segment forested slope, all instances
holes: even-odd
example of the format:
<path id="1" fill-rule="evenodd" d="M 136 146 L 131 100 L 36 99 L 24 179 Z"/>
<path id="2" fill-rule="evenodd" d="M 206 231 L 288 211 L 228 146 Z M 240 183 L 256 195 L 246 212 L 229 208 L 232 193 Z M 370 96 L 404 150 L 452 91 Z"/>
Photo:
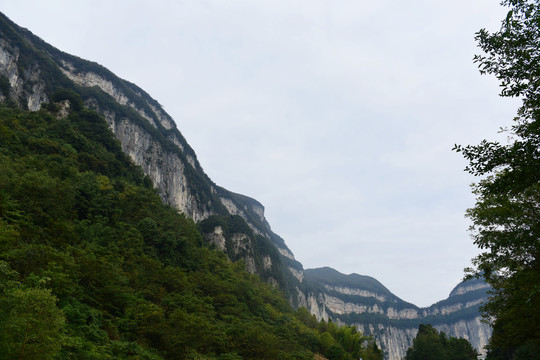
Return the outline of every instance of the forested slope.
<path id="1" fill-rule="evenodd" d="M 280 292 L 244 270 L 244 263 L 231 263 L 223 253 L 206 247 L 195 223 L 162 202 L 148 177 L 125 155 L 102 117 L 82 106 L 82 102 L 73 92 L 62 92 L 52 97 L 59 102 L 47 105 L 47 110 L 28 112 L 5 105 L 0 106 L 0 349 L 0 359 L 163 359 L 308 359 L 321 352 L 331 359 L 379 358 L 373 346 L 364 347 L 364 339 L 355 329 L 317 321 L 304 309 L 294 312 Z M 69 104 L 71 111 L 67 117 L 59 117 L 61 107 Z"/>

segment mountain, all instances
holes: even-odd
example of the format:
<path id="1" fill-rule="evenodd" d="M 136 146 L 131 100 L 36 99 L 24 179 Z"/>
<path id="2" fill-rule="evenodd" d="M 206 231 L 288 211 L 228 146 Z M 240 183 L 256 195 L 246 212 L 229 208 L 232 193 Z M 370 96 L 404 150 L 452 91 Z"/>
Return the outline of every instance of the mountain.
<path id="1" fill-rule="evenodd" d="M 122 149 L 147 174 L 158 189 L 163 200 L 197 222 L 214 215 L 239 215 L 245 220 L 254 233 L 273 244 L 278 254 L 265 254 L 259 257 L 268 256 L 271 261 L 280 262 L 279 266 L 289 270 L 284 272 L 287 281 L 292 282 L 302 276 L 302 266 L 295 259 L 283 240 L 272 231 L 264 216 L 264 207 L 257 201 L 246 196 L 236 194 L 214 184 L 204 172 L 193 150 L 178 130 L 174 121 L 153 98 L 137 86 L 119 78 L 100 65 L 62 52 L 46 43 L 27 30 L 18 26 L 2 15 L 1 20 L 2 38 L 0 44 L 0 73 L 9 85 L 9 94 L 3 93 L 3 98 L 7 97 L 23 108 L 33 111 L 38 110 L 43 102 L 47 102 L 57 90 L 70 89 L 80 94 L 86 106 L 104 116 L 116 137 L 121 143 Z M 279 285 L 287 286 L 284 279 Z"/>
<path id="2" fill-rule="evenodd" d="M 363 333 L 374 337 L 389 359 L 402 359 L 417 333 L 420 324 L 429 324 L 451 336 L 468 339 L 476 349 L 481 350 L 487 345 L 491 332 L 490 326 L 483 322 L 479 314 L 479 308 L 482 302 L 486 300 L 489 286 L 481 280 L 470 280 L 457 285 L 452 291 L 447 299 L 425 308 L 421 308 L 401 300 L 374 278 L 355 274 L 345 275 L 331 268 L 306 269 L 304 280 L 308 290 L 306 294 L 300 294 L 301 299 L 300 303 L 319 319 L 331 319 L 338 322 L 355 326 Z"/>
<path id="3" fill-rule="evenodd" d="M 200 225 L 163 202 L 149 177 L 125 154 L 103 116 L 85 107 L 79 95 L 71 90 L 56 91 L 39 111 L 32 112 L 18 108 L 10 92 L 11 84 L 3 79 L 4 102 L 0 102 L 0 320 L 0 359 L 69 359 L 180 360 L 303 359 L 382 360 L 382 353 L 372 341 L 368 341 L 353 327 L 320 322 L 303 307 L 295 311 L 277 287 L 246 271 L 247 262 L 231 262 L 227 255 L 212 243 L 204 241 Z M 253 233 L 240 215 L 211 216 L 206 224 L 222 226 L 223 234 Z M 237 241 L 233 235 L 234 246 L 238 245 L 238 255 L 247 257 L 250 242 L 243 235 Z M 262 254 L 270 245 L 255 235 L 253 243 Z M 273 244 L 270 253 L 278 253 Z"/>
<path id="4" fill-rule="evenodd" d="M 38 111 L 44 103 L 53 103 L 58 93 L 67 89 L 79 95 L 84 106 L 100 114 L 120 144 L 122 150 L 146 175 L 157 189 L 162 200 L 196 222 L 204 240 L 210 246 L 223 251 L 231 261 L 243 260 L 246 270 L 281 289 L 294 307 L 304 306 L 318 318 L 354 325 L 366 334 L 372 334 L 385 351 L 388 359 L 397 359 L 411 343 L 420 322 L 430 322 L 439 329 L 445 329 L 449 335 L 467 337 L 478 350 L 486 344 L 490 333 L 489 327 L 479 322 L 478 303 L 485 298 L 486 287 L 481 283 L 467 283 L 458 285 L 449 298 L 424 310 L 401 300 L 373 278 L 357 275 L 344 275 L 330 268 L 306 270 L 295 258 L 283 239 L 273 232 L 264 215 L 264 207 L 255 199 L 231 192 L 217 185 L 206 175 L 193 150 L 177 128 L 173 119 L 166 113 L 158 102 L 138 86 L 118 77 L 101 65 L 62 52 L 0 14 L 0 101 L 31 111 Z"/>

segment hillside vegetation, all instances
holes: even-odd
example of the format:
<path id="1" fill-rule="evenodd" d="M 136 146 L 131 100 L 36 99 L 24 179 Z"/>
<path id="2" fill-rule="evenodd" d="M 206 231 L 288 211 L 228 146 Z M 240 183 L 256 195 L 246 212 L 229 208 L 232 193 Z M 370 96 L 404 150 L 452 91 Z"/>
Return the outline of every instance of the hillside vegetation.
<path id="1" fill-rule="evenodd" d="M 102 117 L 84 107 L 76 94 L 62 91 L 53 97 L 57 102 L 37 112 L 29 112 L 4 105 L 0 106 L 0 349 L 0 359 L 309 359 L 318 353 L 329 359 L 382 359 L 381 351 L 352 327 L 340 327 L 332 323 L 319 322 L 303 308 L 295 312 L 276 288 L 247 273 L 242 262 L 230 262 L 222 252 L 210 249 L 204 242 L 197 226 L 194 222 L 162 202 L 148 177 L 127 158 Z M 70 102 L 71 113 L 66 117 L 57 116 L 61 105 Z"/>
<path id="2" fill-rule="evenodd" d="M 418 333 L 413 342 L 413 344 L 407 351 L 405 360 L 477 360 L 478 353 L 465 338 L 461 338 L 449 337 L 443 332 L 438 331 L 430 325 L 420 324 Z"/>

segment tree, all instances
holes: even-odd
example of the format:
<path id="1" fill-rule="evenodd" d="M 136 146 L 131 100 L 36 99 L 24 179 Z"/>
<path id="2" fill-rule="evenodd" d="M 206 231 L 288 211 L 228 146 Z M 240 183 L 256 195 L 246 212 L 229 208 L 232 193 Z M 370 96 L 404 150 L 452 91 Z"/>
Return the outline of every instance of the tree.
<path id="1" fill-rule="evenodd" d="M 406 355 L 406 360 L 432 360 L 445 359 L 444 349 L 442 344 L 440 341 L 439 332 L 430 325 L 421 324 L 419 327 L 419 331 L 416 337 L 413 341 L 413 346 L 408 349 Z"/>
<path id="2" fill-rule="evenodd" d="M 51 294 L 50 290 L 32 288 L 28 289 L 17 289 L 7 295 L 0 304 L 1 319 L 0 326 L 0 346 L 3 350 L 0 359 L 52 359 L 60 350 L 62 343 L 62 329 L 65 321 L 65 317 L 61 310 L 56 307 L 56 297 Z"/>
<path id="3" fill-rule="evenodd" d="M 474 58 L 482 74 L 493 74 L 501 81 L 501 97 L 520 97 L 523 101 L 510 128 L 504 129 L 512 138 L 507 144 L 485 141 L 476 146 L 454 147 L 470 162 L 466 170 L 476 176 L 483 177 L 472 187 L 477 200 L 474 208 L 468 209 L 466 214 L 472 220 L 471 233 L 474 242 L 483 252 L 472 260 L 473 268 L 466 269 L 468 276 L 484 277 L 493 289 L 491 299 L 483 308 L 484 316 L 493 322 L 494 334 L 490 342 L 490 353 L 493 358 L 510 359 L 517 353 L 532 352 L 534 358 L 540 357 L 540 265 L 540 37 L 540 0 L 503 0 L 502 5 L 510 8 L 499 31 L 491 33 L 482 28 L 477 34 L 476 39 L 484 54 Z"/>
<path id="4" fill-rule="evenodd" d="M 407 350 L 406 356 L 406 360 L 476 360 L 478 355 L 470 343 L 465 339 L 460 339 L 452 337 L 448 338 L 444 332 L 439 332 L 429 324 L 420 324 L 418 333 L 416 337 L 413 341 L 413 345 Z"/>

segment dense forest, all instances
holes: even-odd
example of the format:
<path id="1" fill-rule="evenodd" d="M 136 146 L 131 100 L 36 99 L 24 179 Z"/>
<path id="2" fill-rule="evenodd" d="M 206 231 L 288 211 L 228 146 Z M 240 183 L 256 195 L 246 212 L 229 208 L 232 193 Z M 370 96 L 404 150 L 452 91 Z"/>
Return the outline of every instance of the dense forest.
<path id="1" fill-rule="evenodd" d="M 101 115 L 85 108 L 77 94 L 62 90 L 36 113 L 15 108 L 9 100 L 0 106 L 0 349 L 0 359 L 311 359 L 382 359 L 382 353 L 372 340 L 357 332 L 355 328 L 317 320 L 304 308 L 295 311 L 277 288 L 246 272 L 244 263 L 230 261 L 224 253 L 213 249 L 204 242 L 198 225 L 162 202 L 148 177 L 126 156 Z"/>

